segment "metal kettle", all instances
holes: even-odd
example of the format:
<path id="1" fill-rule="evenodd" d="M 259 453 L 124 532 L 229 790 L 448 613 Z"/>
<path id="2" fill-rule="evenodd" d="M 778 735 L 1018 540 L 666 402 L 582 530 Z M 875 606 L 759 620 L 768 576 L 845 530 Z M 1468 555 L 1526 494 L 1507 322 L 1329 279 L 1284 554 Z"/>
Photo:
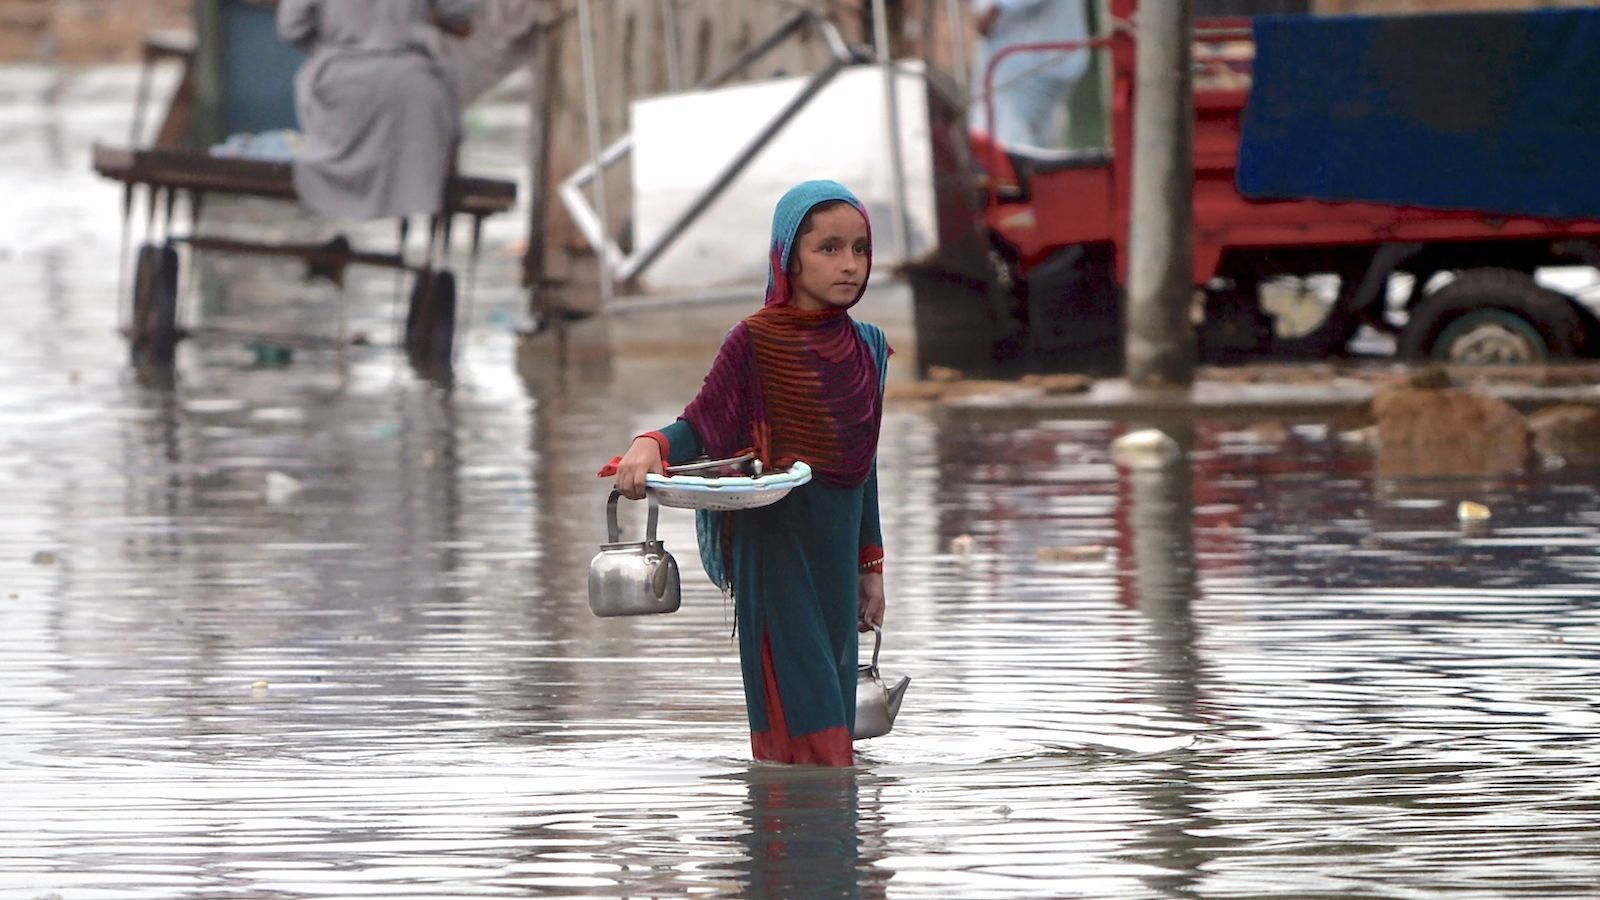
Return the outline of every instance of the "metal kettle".
<path id="1" fill-rule="evenodd" d="M 607 506 L 608 540 L 591 561 L 589 571 L 589 605 L 595 616 L 606 617 L 668 613 L 679 610 L 681 599 L 679 570 L 675 559 L 657 538 L 658 502 L 654 492 L 647 491 L 648 515 L 645 540 L 640 542 L 621 542 L 618 521 L 618 502 L 622 496 L 620 491 L 612 490 Z"/>
<path id="2" fill-rule="evenodd" d="M 852 738 L 857 740 L 877 737 L 889 733 L 898 714 L 910 677 L 904 676 L 892 687 L 886 687 L 878 670 L 878 659 L 882 641 L 882 631 L 880 627 L 872 626 L 875 637 L 871 663 L 858 666 L 858 678 L 856 696 L 856 714 Z"/>

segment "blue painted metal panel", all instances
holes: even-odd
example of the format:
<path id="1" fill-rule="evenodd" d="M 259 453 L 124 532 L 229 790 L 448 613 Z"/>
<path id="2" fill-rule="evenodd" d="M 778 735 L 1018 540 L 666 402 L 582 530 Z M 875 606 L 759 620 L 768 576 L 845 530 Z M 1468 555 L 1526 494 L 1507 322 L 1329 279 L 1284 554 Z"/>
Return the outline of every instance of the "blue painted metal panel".
<path id="1" fill-rule="evenodd" d="M 234 0 L 221 0 L 219 5 L 222 120 L 225 134 L 252 133 L 297 127 L 293 93 L 293 75 L 306 56 L 301 50 L 281 40 L 277 35 L 273 10 Z"/>
<path id="2" fill-rule="evenodd" d="M 1452 14 L 1375 17 L 1270 17 L 1255 20 L 1256 55 L 1253 84 L 1244 117 L 1237 179 L 1241 193 L 1256 198 L 1311 198 L 1530 215 L 1560 219 L 1600 218 L 1600 180 L 1594 160 L 1600 141 L 1600 9 L 1565 9 L 1512 13 Z"/>

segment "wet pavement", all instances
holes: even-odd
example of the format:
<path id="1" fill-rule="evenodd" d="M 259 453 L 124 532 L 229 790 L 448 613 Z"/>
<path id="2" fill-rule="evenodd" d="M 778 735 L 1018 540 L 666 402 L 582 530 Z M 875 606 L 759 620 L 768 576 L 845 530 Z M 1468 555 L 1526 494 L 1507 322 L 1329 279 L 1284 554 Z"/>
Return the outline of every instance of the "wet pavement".
<path id="1" fill-rule="evenodd" d="M 117 190 L 88 174 L 87 142 L 125 135 L 132 79 L 119 69 L 62 81 L 44 70 L 0 71 L 0 178 L 12 204 L 0 253 L 8 323 L 0 338 L 0 770 L 0 897 L 809 896 L 945 897 L 1592 896 L 1600 885 L 1600 705 L 1600 470 L 1551 460 L 1503 478 L 1379 478 L 1368 452 L 1340 443 L 1318 416 L 1251 422 L 1207 413 L 1175 415 L 900 404 L 888 410 L 880 458 L 890 604 L 883 669 L 914 678 L 895 732 L 862 745 L 853 771 L 751 765 L 728 607 L 696 570 L 691 517 L 668 511 L 663 536 L 686 568 L 684 609 L 656 619 L 596 620 L 585 607 L 585 567 L 603 533 L 604 486 L 592 473 L 629 435 L 671 419 L 692 391 L 735 304 L 587 322 L 563 349 L 549 335 L 518 348 L 522 301 L 507 246 L 521 234 L 518 215 L 494 224 L 454 384 L 419 380 L 393 353 L 394 285 L 386 273 L 357 279 L 350 326 L 372 342 L 339 355 L 323 341 L 298 345 L 289 365 L 263 365 L 244 338 L 214 335 L 184 344 L 173 384 L 136 379 L 117 331 Z M 336 298 L 289 267 L 220 260 L 194 265 L 185 315 L 221 327 L 331 335 Z M 465 169 L 518 176 L 519 108 L 478 111 Z M 1186 466 L 1117 466 L 1110 441 L 1154 422 L 1190 445 Z M 886 319 L 906 355 L 903 296 L 884 288 L 868 296 L 863 316 Z M 260 227 L 315 227 L 247 206 L 217 212 Z M 1457 522 L 1461 499 L 1492 509 L 1488 523 Z"/>

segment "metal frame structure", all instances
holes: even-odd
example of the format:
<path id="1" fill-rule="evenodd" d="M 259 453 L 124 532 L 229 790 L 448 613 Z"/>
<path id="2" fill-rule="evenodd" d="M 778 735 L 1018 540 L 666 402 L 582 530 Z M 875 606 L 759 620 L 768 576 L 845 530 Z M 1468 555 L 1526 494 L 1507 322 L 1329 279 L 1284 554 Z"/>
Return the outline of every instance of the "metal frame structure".
<path id="1" fill-rule="evenodd" d="M 589 127 L 590 160 L 562 182 L 559 191 L 567 211 L 600 258 L 600 291 L 603 303 L 610 307 L 615 279 L 623 283 L 633 282 L 718 198 L 795 116 L 844 68 L 858 59 L 832 21 L 811 10 L 799 11 L 724 67 L 695 85 L 693 90 L 708 90 L 729 82 L 783 43 L 806 31 L 819 36 L 829 52 L 829 61 L 758 132 L 656 240 L 626 256 L 611 235 L 605 200 L 604 171 L 627 157 L 635 146 L 631 136 L 623 136 L 606 147 L 600 146 L 600 113 L 594 65 L 594 27 L 589 12 L 589 0 L 578 0 L 580 38 L 584 57 L 584 99 Z M 894 169 L 894 201 L 898 215 L 904 218 L 904 181 L 898 147 L 899 123 L 893 104 L 893 67 L 885 66 L 886 90 L 890 91 L 890 131 Z M 677 60 L 674 0 L 662 0 L 667 7 L 669 62 Z M 888 45 L 881 15 L 877 34 L 878 56 L 886 58 Z M 589 206 L 583 188 L 594 183 L 595 203 Z M 669 72 L 677 83 L 676 65 L 670 63 Z"/>

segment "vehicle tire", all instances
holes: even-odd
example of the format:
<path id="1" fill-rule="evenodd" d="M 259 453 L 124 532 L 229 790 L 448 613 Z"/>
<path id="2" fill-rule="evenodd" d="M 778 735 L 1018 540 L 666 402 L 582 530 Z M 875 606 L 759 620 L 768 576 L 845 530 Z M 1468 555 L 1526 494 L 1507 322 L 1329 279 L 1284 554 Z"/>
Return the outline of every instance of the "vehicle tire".
<path id="1" fill-rule="evenodd" d="M 164 245 L 146 244 L 140 248 L 134 273 L 130 343 L 130 360 L 137 366 L 170 367 L 174 361 L 178 334 L 176 317 L 177 311 L 179 261 L 176 248 L 169 244 Z"/>
<path id="2" fill-rule="evenodd" d="M 987 259 L 991 270 L 990 304 L 995 338 L 992 349 L 993 362 L 1003 364 L 1016 361 L 1025 356 L 1031 339 L 1028 309 L 1027 284 L 1019 274 L 1020 267 L 1014 252 L 997 244 L 991 244 Z"/>
<path id="3" fill-rule="evenodd" d="M 903 271 L 911 293 L 919 374 L 926 374 L 930 367 L 946 367 L 963 371 L 988 371 L 995 366 L 997 335 L 992 293 L 994 288 L 986 265 L 960 269 L 913 265 Z"/>
<path id="4" fill-rule="evenodd" d="M 1123 306 L 1120 286 L 1116 283 L 1114 254 L 1109 244 L 1078 244 L 1061 247 L 1032 268 L 1025 285 L 1030 367 L 1037 369 L 1120 373 L 1123 367 Z"/>
<path id="5" fill-rule="evenodd" d="M 1453 281 L 1422 299 L 1413 308 L 1399 339 L 1398 351 L 1402 358 L 1464 364 L 1525 364 L 1589 354 L 1588 333 L 1580 309 L 1564 295 L 1540 286 L 1528 274 L 1502 269 L 1477 269 L 1461 272 Z"/>

